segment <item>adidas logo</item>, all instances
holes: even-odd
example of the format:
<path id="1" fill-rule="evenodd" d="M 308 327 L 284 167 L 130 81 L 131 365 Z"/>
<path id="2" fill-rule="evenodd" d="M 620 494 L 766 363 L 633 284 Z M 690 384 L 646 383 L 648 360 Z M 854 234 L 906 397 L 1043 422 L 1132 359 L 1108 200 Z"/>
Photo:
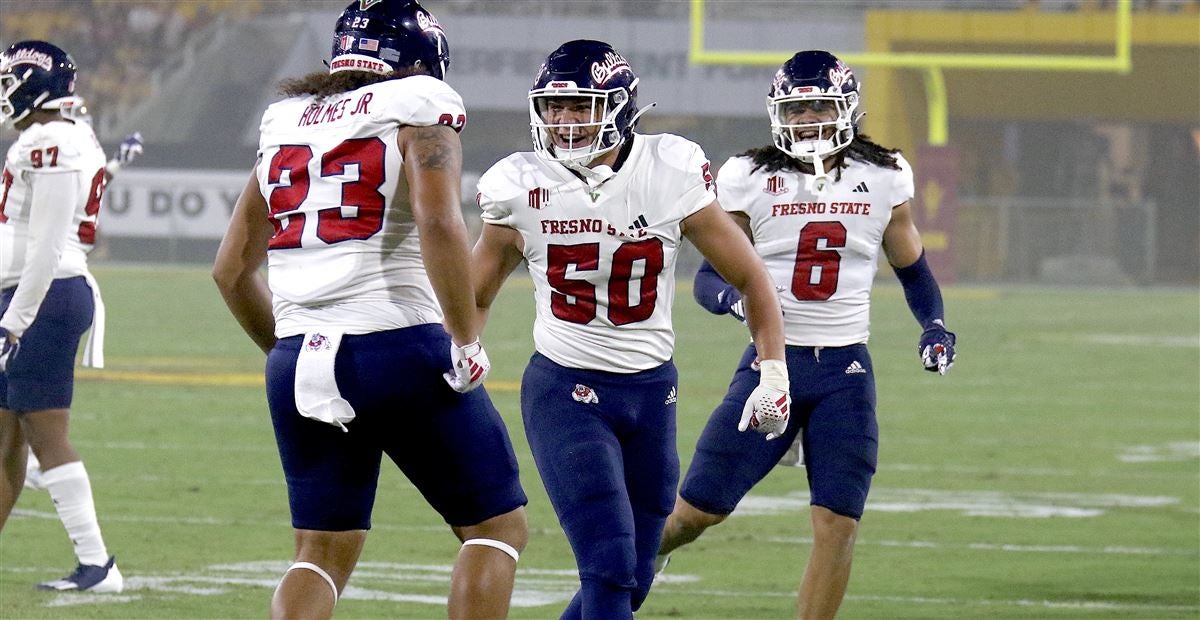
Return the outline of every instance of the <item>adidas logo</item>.
<path id="1" fill-rule="evenodd" d="M 863 366 L 858 362 L 860 361 L 854 360 L 846 369 L 844 374 L 862 374 L 867 372 Z"/>
<path id="2" fill-rule="evenodd" d="M 865 193 L 870 192 L 865 181 L 859 183 L 851 192 L 858 193 Z"/>
<path id="3" fill-rule="evenodd" d="M 648 223 L 643 213 L 628 227 L 631 230 L 639 230 L 648 226 Z"/>
<path id="4" fill-rule="evenodd" d="M 669 392 L 667 397 L 664 402 L 664 406 L 665 405 L 673 404 L 677 402 L 677 394 L 676 387 L 672 386 Z"/>

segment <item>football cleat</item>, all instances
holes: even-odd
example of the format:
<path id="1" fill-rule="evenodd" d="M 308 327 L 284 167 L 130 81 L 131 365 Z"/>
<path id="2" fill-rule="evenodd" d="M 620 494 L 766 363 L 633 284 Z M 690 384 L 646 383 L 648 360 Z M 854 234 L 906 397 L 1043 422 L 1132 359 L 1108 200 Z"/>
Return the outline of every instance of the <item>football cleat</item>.
<path id="1" fill-rule="evenodd" d="M 35 587 L 39 590 L 60 591 L 84 591 L 96 593 L 118 593 L 122 591 L 124 583 L 123 578 L 115 563 L 115 556 L 111 556 L 104 566 L 79 564 L 70 575 L 59 579 L 40 583 Z"/>

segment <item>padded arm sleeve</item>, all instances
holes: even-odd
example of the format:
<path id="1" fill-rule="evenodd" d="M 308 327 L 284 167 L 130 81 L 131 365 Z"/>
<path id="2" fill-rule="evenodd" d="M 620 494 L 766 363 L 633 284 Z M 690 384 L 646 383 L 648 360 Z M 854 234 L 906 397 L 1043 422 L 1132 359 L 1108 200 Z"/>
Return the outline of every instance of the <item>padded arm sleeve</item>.
<path id="1" fill-rule="evenodd" d="M 700 305 L 713 314 L 727 314 L 732 304 L 741 299 L 741 294 L 734 286 L 727 283 L 706 259 L 701 265 L 694 279 L 693 291 L 695 299 Z"/>
<path id="2" fill-rule="evenodd" d="M 944 312 L 943 301 L 939 286 L 927 263 L 925 250 L 916 262 L 909 266 L 902 268 L 893 268 L 904 290 L 906 301 L 915 318 L 923 328 L 929 328 L 935 319 L 944 319 Z"/>

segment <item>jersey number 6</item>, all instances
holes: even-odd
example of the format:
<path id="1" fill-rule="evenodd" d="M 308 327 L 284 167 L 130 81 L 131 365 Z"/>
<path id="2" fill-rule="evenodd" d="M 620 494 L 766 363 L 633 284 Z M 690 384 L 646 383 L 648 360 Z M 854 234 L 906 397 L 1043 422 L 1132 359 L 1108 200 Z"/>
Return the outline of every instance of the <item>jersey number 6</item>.
<path id="1" fill-rule="evenodd" d="M 657 297 L 657 279 L 663 268 L 664 260 L 663 247 L 660 239 L 655 238 L 642 241 L 625 243 L 613 253 L 608 289 L 608 319 L 615 327 L 646 320 L 654 313 Z M 600 243 L 572 245 L 547 245 L 547 279 L 554 289 L 551 293 L 551 308 L 555 317 L 569 322 L 587 325 L 597 314 L 596 287 L 586 280 L 567 279 L 566 275 L 568 268 L 573 265 L 576 272 L 598 270 Z M 630 305 L 630 285 L 633 278 L 634 266 L 637 261 L 644 261 L 639 286 L 638 304 Z"/>
<path id="2" fill-rule="evenodd" d="M 810 222 L 801 229 L 798 244 L 791 289 L 796 299 L 804 301 L 821 301 L 829 299 L 837 290 L 841 257 L 836 248 L 846 247 L 847 232 L 842 223 L 835 221 L 826 222 Z M 823 248 L 819 247 L 822 239 L 825 243 Z"/>
<path id="3" fill-rule="evenodd" d="M 269 249 L 301 248 L 306 215 L 300 208 L 308 196 L 311 183 L 338 183 L 341 187 L 340 205 L 317 210 L 316 237 L 328 245 L 350 240 L 365 240 L 381 230 L 384 216 L 385 196 L 378 191 L 384 182 L 384 162 L 386 147 L 381 139 L 375 137 L 347 139 L 322 155 L 319 179 L 310 179 L 308 166 L 314 154 L 309 145 L 282 145 L 272 158 L 268 172 L 268 183 L 274 185 L 268 200 L 271 222 L 275 230 L 268 244 Z M 348 180 L 329 177 L 345 177 L 349 165 L 357 166 L 357 179 Z M 287 183 L 282 182 L 285 169 L 288 173 Z"/>

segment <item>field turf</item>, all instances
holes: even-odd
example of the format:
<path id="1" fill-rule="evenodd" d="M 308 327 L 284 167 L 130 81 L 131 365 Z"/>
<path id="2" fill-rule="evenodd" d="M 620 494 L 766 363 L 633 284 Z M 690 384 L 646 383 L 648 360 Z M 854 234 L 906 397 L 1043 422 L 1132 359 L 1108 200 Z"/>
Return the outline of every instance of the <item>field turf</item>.
<path id="1" fill-rule="evenodd" d="M 1200 294 L 1195 290 L 947 287 L 948 324 L 959 334 L 959 362 L 945 378 L 921 370 L 915 351 L 918 329 L 891 278 L 876 289 L 871 344 L 879 388 L 880 464 L 864 518 L 843 618 L 1200 618 Z M 75 560 L 46 493 L 26 490 L 0 539 L 0 618 L 260 618 L 293 548 L 285 492 L 262 388 L 262 356 L 237 327 L 203 268 L 107 266 L 96 269 L 109 312 L 107 369 L 79 371 L 70 433 L 90 472 L 105 539 L 127 579 L 120 596 L 34 592 L 32 584 L 68 573 Z M 743 619 L 792 617 L 796 586 L 810 547 L 806 481 L 801 468 L 776 468 L 728 521 L 678 553 L 637 618 Z M 385 465 L 371 536 L 336 614 L 340 618 L 441 618 L 457 541 L 406 480 Z M 487 385 L 510 428 L 529 496 L 530 543 L 520 562 L 512 619 L 555 619 L 577 586 L 574 562 L 538 478 L 519 420 L 517 385 L 531 348 L 531 284 L 515 277 L 500 296 L 484 341 L 494 365 Z M 685 468 L 705 418 L 722 395 L 748 335 L 731 319 L 703 313 L 681 281 L 675 314 L 678 339 L 680 452 Z M 422 412 L 412 411 L 414 433 Z"/>

